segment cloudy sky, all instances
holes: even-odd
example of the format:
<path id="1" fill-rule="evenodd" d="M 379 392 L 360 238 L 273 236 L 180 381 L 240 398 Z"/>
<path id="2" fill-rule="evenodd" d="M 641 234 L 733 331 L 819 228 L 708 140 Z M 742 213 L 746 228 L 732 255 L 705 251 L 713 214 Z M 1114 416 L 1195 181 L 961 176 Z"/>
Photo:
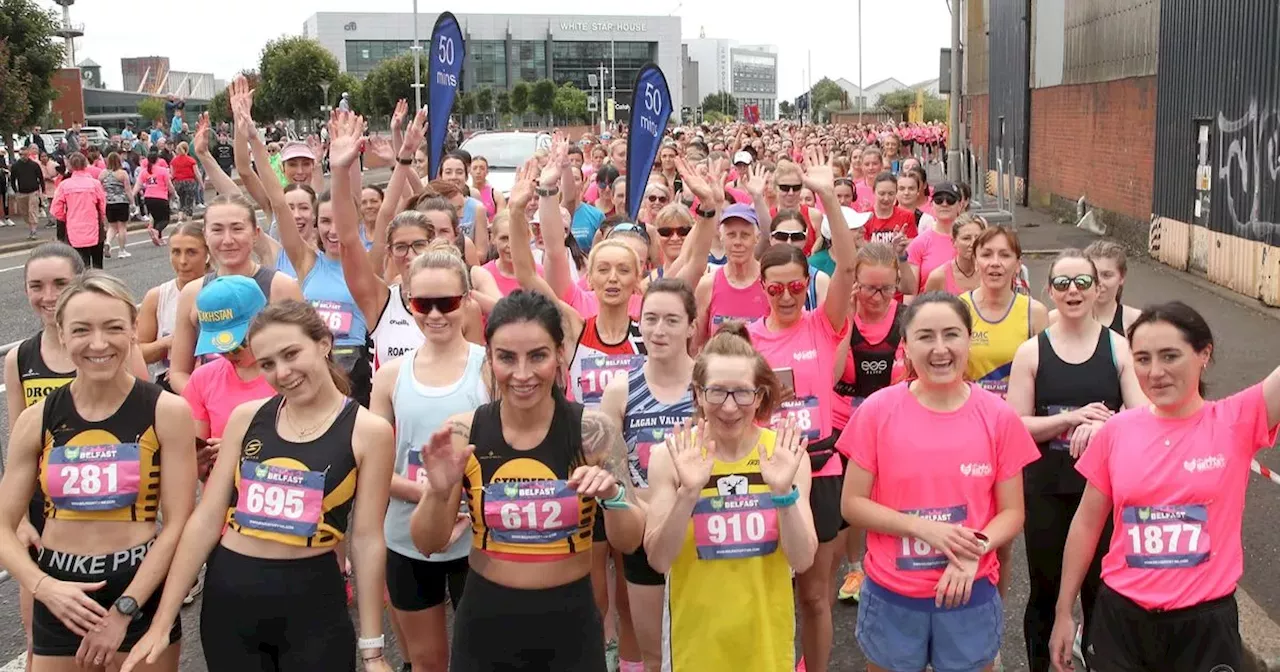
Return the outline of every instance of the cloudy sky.
<path id="1" fill-rule="evenodd" d="M 168 55 L 174 70 L 212 72 L 220 79 L 257 64 L 261 48 L 269 40 L 283 34 L 300 34 L 304 20 L 314 12 L 356 10 L 352 0 L 220 0 L 208 3 L 180 3 L 171 9 L 192 14 L 177 33 L 154 27 L 153 19 L 169 25 L 170 9 L 150 18 L 140 11 L 121 11 L 141 3 L 85 1 L 72 6 L 72 22 L 86 24 L 86 36 L 77 41 L 77 59 L 90 58 L 102 65 L 107 87 L 121 86 L 120 57 Z M 818 0 L 800 3 L 770 0 L 654 0 L 647 8 L 610 14 L 680 15 L 684 37 L 729 37 L 750 44 L 778 45 L 780 98 L 791 99 L 805 90 L 811 54 L 813 81 L 825 76 L 858 82 L 858 0 Z M 909 84 L 938 76 L 938 50 L 950 43 L 950 17 L 945 0 L 866 0 L 862 9 L 864 49 L 863 79 L 866 86 L 889 76 Z M 538 5 L 538 13 L 605 15 L 598 0 L 548 0 Z M 412 0 L 360 0 L 360 11 L 379 12 L 411 11 Z M 529 13 L 532 5 L 522 0 L 490 0 L 484 4 L 485 13 Z M 422 2 L 423 10 L 447 8 L 465 14 L 466 8 Z M 37 0 L 42 6 L 57 9 L 52 0 Z"/>

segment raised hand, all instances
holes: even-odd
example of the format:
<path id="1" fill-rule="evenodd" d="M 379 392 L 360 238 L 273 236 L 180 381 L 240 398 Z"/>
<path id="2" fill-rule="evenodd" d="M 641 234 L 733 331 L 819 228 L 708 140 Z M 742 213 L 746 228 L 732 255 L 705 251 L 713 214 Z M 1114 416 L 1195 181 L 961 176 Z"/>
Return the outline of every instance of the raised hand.
<path id="1" fill-rule="evenodd" d="M 395 161 L 395 153 L 390 140 L 386 137 L 374 135 L 365 139 L 365 146 L 366 152 L 374 156 L 385 165 L 392 165 Z"/>
<path id="2" fill-rule="evenodd" d="M 775 444 L 771 454 L 766 456 L 763 450 L 760 456 L 760 475 L 773 494 L 781 496 L 789 493 L 794 485 L 794 479 L 802 459 L 807 459 L 807 442 L 802 431 L 798 427 L 794 418 L 788 418 L 775 428 L 776 435 Z"/>
<path id="3" fill-rule="evenodd" d="M 452 438 L 453 429 L 447 426 L 433 433 L 429 441 L 421 447 L 420 452 L 423 466 L 427 473 L 428 487 L 433 491 L 440 493 L 447 493 L 462 480 L 468 458 L 474 452 L 475 446 L 470 444 L 462 451 L 454 449 Z"/>
<path id="4" fill-rule="evenodd" d="M 705 421 L 699 421 L 695 432 L 688 419 L 668 432 L 665 438 L 665 445 L 671 457 L 680 487 L 694 491 L 700 491 L 709 481 L 714 463 L 714 443 L 706 440 Z"/>
<path id="5" fill-rule="evenodd" d="M 723 187 L 709 175 L 705 177 L 700 174 L 691 166 L 686 158 L 678 155 L 675 159 L 675 167 L 682 180 L 684 188 L 696 196 L 700 202 L 703 210 L 709 210 L 717 208 L 724 199 Z"/>
<path id="6" fill-rule="evenodd" d="M 753 163 L 748 170 L 748 180 L 746 186 L 748 193 L 753 196 L 762 195 L 767 188 L 768 178 L 768 171 L 764 165 L 760 163 Z"/>
<path id="7" fill-rule="evenodd" d="M 341 110 L 336 110 L 332 113 L 329 125 L 330 147 L 330 163 L 335 170 L 349 168 L 357 159 L 364 142 L 363 136 L 364 122 L 363 118 L 350 112 Z"/>
<path id="8" fill-rule="evenodd" d="M 205 112 L 200 114 L 197 120 L 197 124 L 193 138 L 193 152 L 197 155 L 207 154 L 209 150 L 209 138 L 210 124 L 208 114 L 209 113 Z"/>
<path id="9" fill-rule="evenodd" d="M 803 165 L 804 169 L 802 178 L 803 184 L 815 193 L 829 191 L 834 192 L 834 170 L 826 159 L 825 154 L 820 148 L 814 148 L 806 151 L 805 158 Z"/>
<path id="10" fill-rule="evenodd" d="M 405 132 L 402 144 L 399 150 L 399 158 L 412 159 L 424 141 L 427 125 L 427 111 L 419 110 L 415 115 Z"/>
<path id="11" fill-rule="evenodd" d="M 560 183 L 562 163 L 568 164 L 567 151 L 568 141 L 560 140 L 553 143 L 548 161 L 542 168 L 538 177 L 538 185 L 548 189 L 556 186 Z"/>
<path id="12" fill-rule="evenodd" d="M 406 99 L 399 99 L 394 109 L 391 122 L 391 127 L 394 129 L 400 129 L 403 125 L 408 113 L 407 103 Z"/>
<path id="13" fill-rule="evenodd" d="M 534 182 L 539 173 L 536 159 L 530 158 L 517 170 L 516 179 L 508 198 L 509 207 L 512 211 L 519 212 L 523 215 L 528 204 L 532 199 L 534 192 Z"/>

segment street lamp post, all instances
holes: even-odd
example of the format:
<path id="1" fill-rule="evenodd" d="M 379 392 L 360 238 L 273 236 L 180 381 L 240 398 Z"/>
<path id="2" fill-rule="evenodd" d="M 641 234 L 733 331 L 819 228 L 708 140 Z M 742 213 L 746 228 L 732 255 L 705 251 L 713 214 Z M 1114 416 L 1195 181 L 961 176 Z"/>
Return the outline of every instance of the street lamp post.
<path id="1" fill-rule="evenodd" d="M 858 98 L 859 114 L 858 118 L 860 126 L 863 122 L 863 112 L 865 105 L 865 93 L 863 89 L 863 78 L 862 74 L 863 54 L 862 10 L 862 0 L 858 0 L 858 49 L 859 77 L 858 86 L 859 94 Z"/>
<path id="2" fill-rule="evenodd" d="M 323 95 L 322 103 L 320 107 L 320 111 L 322 115 L 321 124 L 325 123 L 324 120 L 324 116 L 330 107 L 328 103 L 329 91 L 332 83 L 326 80 L 321 80 L 319 83 L 320 88 L 322 89 Z"/>
<path id="3" fill-rule="evenodd" d="M 947 166 L 948 178 L 958 183 L 964 173 L 961 165 L 961 145 L 964 140 L 960 114 L 962 90 L 962 58 L 960 46 L 961 34 L 961 9 L 960 0 L 955 0 L 951 6 L 952 17 L 951 34 L 951 77 L 949 99 L 950 132 L 947 144 L 948 148 Z"/>
<path id="4" fill-rule="evenodd" d="M 421 92 L 422 88 L 421 75 L 421 66 L 420 61 L 422 48 L 419 43 L 418 20 L 418 4 L 417 0 L 413 0 L 413 45 L 411 50 L 414 55 L 413 63 L 414 67 L 414 82 L 415 110 L 422 110 L 422 99 Z"/>

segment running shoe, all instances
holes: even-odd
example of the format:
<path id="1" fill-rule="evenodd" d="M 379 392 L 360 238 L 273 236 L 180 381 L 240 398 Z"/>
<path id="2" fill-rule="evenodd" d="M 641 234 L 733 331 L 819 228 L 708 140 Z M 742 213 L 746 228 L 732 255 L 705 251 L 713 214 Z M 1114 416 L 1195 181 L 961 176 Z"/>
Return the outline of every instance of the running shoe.
<path id="1" fill-rule="evenodd" d="M 1083 662 L 1084 660 L 1082 641 L 1083 633 L 1083 625 L 1079 625 L 1076 632 L 1073 643 L 1073 654 L 1076 659 Z"/>
<path id="2" fill-rule="evenodd" d="M 203 566 L 198 574 L 196 582 L 182 602 L 184 606 L 191 605 L 202 592 L 204 588 L 205 580 L 205 567 Z"/>
<path id="3" fill-rule="evenodd" d="M 807 669 L 804 657 L 802 656 L 795 668 L 795 672 L 806 672 Z"/>
<path id="4" fill-rule="evenodd" d="M 118 253 L 117 252 L 116 258 L 122 259 L 127 258 L 133 256 L 132 254 L 122 247 Z"/>
<path id="5" fill-rule="evenodd" d="M 852 566 L 850 570 L 846 575 L 842 584 L 838 591 L 838 599 L 843 602 L 855 602 L 859 601 L 865 575 L 859 563 Z"/>
<path id="6" fill-rule="evenodd" d="M 161 246 L 161 234 L 155 229 L 149 226 L 147 230 L 150 236 L 151 240 L 155 246 Z"/>
<path id="7" fill-rule="evenodd" d="M 608 672 L 619 672 L 619 661 L 618 642 L 615 640 L 609 640 L 606 645 L 606 663 Z"/>
<path id="8" fill-rule="evenodd" d="M 112 258 L 111 245 L 105 245 L 103 249 L 104 258 Z"/>

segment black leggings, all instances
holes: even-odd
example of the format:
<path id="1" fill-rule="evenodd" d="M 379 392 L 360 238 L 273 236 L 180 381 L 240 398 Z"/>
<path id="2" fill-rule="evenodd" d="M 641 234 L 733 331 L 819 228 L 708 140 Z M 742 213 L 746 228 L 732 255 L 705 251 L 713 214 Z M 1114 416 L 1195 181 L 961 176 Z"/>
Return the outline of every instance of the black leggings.
<path id="1" fill-rule="evenodd" d="M 1055 616 L 1055 608 L 1061 583 L 1064 550 L 1068 531 L 1081 499 L 1081 494 L 1053 494 L 1026 492 L 1024 498 L 1026 512 L 1024 530 L 1030 588 L 1030 593 L 1024 615 L 1024 635 L 1030 671 L 1045 672 L 1051 669 L 1049 645 Z M 1089 620 L 1102 584 L 1100 576 L 1102 559 L 1109 547 L 1113 526 L 1109 516 L 1080 592 L 1085 629 L 1084 648 L 1088 647 Z"/>
<path id="2" fill-rule="evenodd" d="M 537 590 L 514 589 L 497 584 L 472 571 L 466 579 L 466 591 L 455 615 L 450 660 L 450 672 L 606 672 L 602 619 L 595 605 L 589 576 L 562 586 Z"/>
<path id="3" fill-rule="evenodd" d="M 100 240 L 98 244 L 86 247 L 80 247 L 74 248 L 79 254 L 87 268 L 102 269 L 104 262 L 104 249 L 103 244 Z"/>
<path id="4" fill-rule="evenodd" d="M 167 199 L 151 198 L 145 198 L 146 208 L 153 221 L 153 228 L 161 234 L 170 222 L 170 204 Z"/>
<path id="5" fill-rule="evenodd" d="M 272 560 L 244 556 L 219 545 L 209 557 L 200 623 L 200 637 L 209 670 L 235 670 L 239 672 L 354 672 L 356 668 L 356 634 L 347 609 L 343 577 L 333 553 L 297 560 Z"/>

